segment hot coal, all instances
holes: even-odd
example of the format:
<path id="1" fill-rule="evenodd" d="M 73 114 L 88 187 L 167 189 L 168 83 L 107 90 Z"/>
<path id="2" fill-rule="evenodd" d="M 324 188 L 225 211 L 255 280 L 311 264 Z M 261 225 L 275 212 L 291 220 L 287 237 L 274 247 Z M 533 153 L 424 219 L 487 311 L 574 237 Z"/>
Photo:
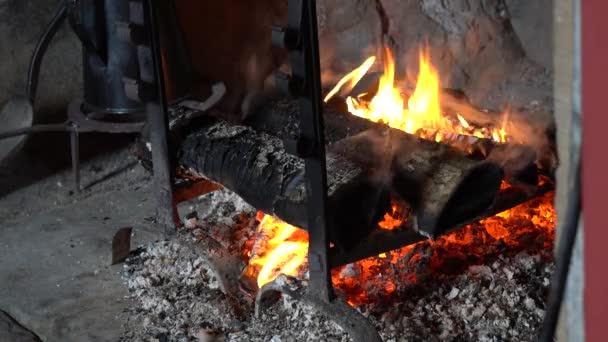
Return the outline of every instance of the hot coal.
<path id="1" fill-rule="evenodd" d="M 388 268 L 376 267 L 366 268 L 360 263 L 351 264 L 339 271 L 344 279 L 350 277 L 358 282 L 354 285 L 363 287 L 371 300 L 359 303 L 358 310 L 376 326 L 384 341 L 457 341 L 464 340 L 497 341 L 509 340 L 534 341 L 544 313 L 544 302 L 553 266 L 550 240 L 543 240 L 543 234 L 528 231 L 507 239 L 498 228 L 491 229 L 492 236 L 501 237 L 493 241 L 487 236 L 478 236 L 476 241 L 467 240 L 473 228 L 463 229 L 453 242 L 460 238 L 472 247 L 457 258 L 455 252 L 464 248 L 456 244 L 422 243 L 409 248 L 408 255 L 402 255 L 399 263 L 386 263 Z M 258 318 L 254 318 L 253 298 L 243 292 L 224 293 L 214 272 L 217 268 L 190 247 L 202 235 L 211 236 L 235 256 L 246 262 L 247 244 L 255 229 L 255 216 L 252 209 L 228 191 L 223 190 L 203 198 L 201 207 L 193 203 L 187 210 L 196 210 L 199 216 L 195 225 L 168 241 L 162 241 L 142 247 L 139 254 L 126 261 L 124 276 L 135 304 L 132 310 L 132 319 L 140 323 L 140 328 L 125 333 L 123 341 L 306 341 L 310 340 L 349 341 L 348 335 L 327 317 L 307 306 L 285 297 Z M 523 227 L 543 227 L 534 211 L 542 203 L 523 209 L 513 220 Z M 357 300 L 353 288 L 342 288 L 338 295 Z M 373 282 L 372 279 L 401 279 L 393 284 Z M 368 273 L 370 277 L 361 277 L 362 273 Z M 504 224 L 505 229 L 516 227 Z"/>

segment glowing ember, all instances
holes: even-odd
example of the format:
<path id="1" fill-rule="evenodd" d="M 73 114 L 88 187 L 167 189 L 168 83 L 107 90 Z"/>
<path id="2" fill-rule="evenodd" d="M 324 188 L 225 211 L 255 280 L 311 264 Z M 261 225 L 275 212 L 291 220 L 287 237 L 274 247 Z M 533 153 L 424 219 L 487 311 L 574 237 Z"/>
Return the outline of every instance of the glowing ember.
<path id="1" fill-rule="evenodd" d="M 437 141 L 449 141 L 453 135 L 466 135 L 489 139 L 498 142 L 506 142 L 509 138 L 505 129 L 506 117 L 501 128 L 475 128 L 460 115 L 455 118 L 449 118 L 443 115 L 440 108 L 440 89 L 439 76 L 437 71 L 430 61 L 430 53 L 427 49 L 420 52 L 420 69 L 415 90 L 409 98 L 405 108 L 405 100 L 400 90 L 395 85 L 395 64 L 393 56 L 389 49 L 385 47 L 384 72 L 379 81 L 379 87 L 376 95 L 369 101 L 362 99 L 363 94 L 347 97 L 346 102 L 349 112 L 354 115 L 376 122 L 382 122 L 394 128 L 399 129 L 411 134 L 415 134 L 425 139 Z M 336 86 L 325 98 L 326 102 L 341 91 L 351 90 L 370 68 L 374 61 L 375 57 L 370 57 L 359 67 L 340 80 Z M 348 84 L 348 89 L 343 88 Z"/>
<path id="2" fill-rule="evenodd" d="M 555 223 L 555 213 L 553 205 L 553 193 L 549 193 L 494 216 L 464 227 L 441 237 L 435 241 L 429 240 L 388 252 L 332 270 L 332 279 L 334 286 L 346 294 L 348 303 L 354 306 L 379 300 L 414 283 L 420 283 L 429 279 L 460 272 L 469 266 L 487 262 L 498 255 L 525 251 L 533 253 L 542 249 L 549 249 L 553 246 Z M 258 266 L 257 280 L 259 287 L 271 281 L 281 273 L 301 277 L 306 273 L 306 259 L 308 244 L 308 236 L 305 232 L 287 224 L 271 216 L 264 215 L 260 222 L 258 240 L 253 248 L 253 257 L 249 263 Z M 257 255 L 256 250 L 265 251 Z M 392 208 L 394 213 L 399 209 Z"/>
<path id="3" fill-rule="evenodd" d="M 430 274 L 439 274 L 447 272 L 458 272 L 458 267 L 464 267 L 471 262 L 484 262 L 485 258 L 505 252 L 505 245 L 511 251 L 550 248 L 553 242 L 555 215 L 553 208 L 553 194 L 549 194 L 489 218 L 450 233 L 435 241 L 425 241 L 363 260 L 332 271 L 333 284 L 345 293 L 349 304 L 358 305 L 398 291 L 408 284 L 421 282 Z M 385 48 L 384 73 L 379 82 L 379 87 L 375 96 L 369 99 L 362 94 L 347 97 L 346 102 L 350 113 L 377 122 L 383 122 L 393 127 L 429 140 L 448 141 L 455 135 L 466 135 L 506 142 L 509 137 L 505 129 L 508 117 L 506 112 L 501 127 L 476 127 L 459 115 L 453 118 L 445 116 L 440 109 L 440 92 L 439 75 L 431 63 L 428 51 L 420 52 L 420 69 L 415 90 L 406 102 L 399 89 L 395 88 L 395 63 L 390 50 Z M 260 222 L 256 239 L 252 246 L 248 244 L 244 254 L 251 257 L 249 265 L 259 287 L 273 280 L 280 274 L 299 276 L 305 275 L 308 246 L 308 233 L 260 212 L 257 217 Z M 376 57 L 370 57 L 361 66 L 345 76 L 327 96 L 325 102 L 336 95 L 351 91 L 373 65 Z M 378 225 L 380 229 L 391 230 L 401 227 L 406 217 L 404 206 L 396 202 Z M 372 295 L 369 288 L 380 289 Z M 510 187 L 504 181 L 500 189 Z"/>
<path id="4" fill-rule="evenodd" d="M 260 267 L 257 277 L 257 283 L 260 288 L 265 284 L 272 281 L 280 274 L 295 276 L 300 275 L 300 269 L 305 262 L 308 249 L 308 234 L 304 231 L 281 221 L 271 216 L 258 212 L 257 218 L 261 220 L 258 229 L 258 237 L 253 249 L 254 256 L 250 259 L 250 264 Z"/>
<path id="5" fill-rule="evenodd" d="M 353 264 L 332 271 L 332 278 L 334 285 L 346 294 L 350 304 L 354 306 L 380 300 L 400 288 L 404 289 L 413 283 L 420 283 L 432 279 L 440 279 L 443 275 L 456 274 L 471 265 L 486 263 L 494 257 L 510 253 L 515 254 L 522 251 L 533 253 L 543 249 L 551 249 L 553 245 L 555 224 L 555 213 L 553 203 L 554 192 L 543 196 L 501 213 L 495 216 L 464 227 L 441 237 L 435 241 L 428 240 L 374 257 L 359 261 Z M 346 268 L 359 270 L 357 272 L 343 272 Z M 372 291 L 369 289 L 381 289 Z"/>
<path id="6" fill-rule="evenodd" d="M 399 227 L 403 224 L 403 220 L 399 218 L 400 216 L 400 207 L 396 204 L 392 204 L 391 212 L 384 215 L 384 219 L 377 224 L 381 229 L 388 230 L 393 230 Z"/>

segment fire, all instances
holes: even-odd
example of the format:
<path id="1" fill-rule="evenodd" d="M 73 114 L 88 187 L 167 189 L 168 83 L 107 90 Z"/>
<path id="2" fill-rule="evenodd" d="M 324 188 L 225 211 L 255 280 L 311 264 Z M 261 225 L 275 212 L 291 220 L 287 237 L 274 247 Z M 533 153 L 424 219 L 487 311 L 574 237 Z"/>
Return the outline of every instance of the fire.
<path id="1" fill-rule="evenodd" d="M 430 240 L 411 245 L 348 265 L 332 271 L 332 280 L 335 287 L 345 293 L 351 305 L 356 306 L 384 298 L 400 288 L 407 292 L 407 287 L 416 284 L 422 284 L 428 280 L 439 279 L 443 276 L 460 272 L 469 266 L 487 262 L 498 255 L 506 253 L 516 254 L 521 251 L 533 253 L 543 250 L 549 250 L 553 247 L 555 223 L 556 218 L 553 203 L 554 192 L 545 195 L 488 218 L 454 231 L 441 237 L 434 241 Z"/>
<path id="2" fill-rule="evenodd" d="M 292 276 L 296 276 L 300 274 L 300 268 L 305 264 L 308 248 L 308 236 L 306 232 L 264 213 L 259 212 L 257 217 L 260 221 L 258 228 L 258 238 L 253 248 L 253 256 L 250 260 L 250 264 L 259 267 L 257 278 L 257 283 L 260 288 L 265 284 L 274 280 L 278 275 L 283 274 Z"/>
<path id="3" fill-rule="evenodd" d="M 505 142 L 509 139 L 505 129 L 506 120 L 500 128 L 477 128 L 465 120 L 459 113 L 454 119 L 443 115 L 440 104 L 440 79 L 437 69 L 430 63 L 430 53 L 428 49 L 422 49 L 419 55 L 420 67 L 415 90 L 407 101 L 407 105 L 401 90 L 396 87 L 395 74 L 395 61 L 390 49 L 384 48 L 384 73 L 380 79 L 377 94 L 370 100 L 365 100 L 362 94 L 346 97 L 346 104 L 351 114 L 376 122 L 382 122 L 392 127 L 429 140 L 442 141 L 448 141 L 455 135 L 466 135 L 489 139 L 498 142 Z M 371 67 L 376 58 L 371 56 L 360 66 L 340 80 L 336 86 L 326 96 L 325 103 L 341 91 L 350 90 L 359 82 Z M 348 89 L 342 89 L 348 84 Z"/>
<path id="4" fill-rule="evenodd" d="M 343 77 L 338 83 L 327 95 L 324 100 L 326 102 L 339 92 L 342 90 L 344 91 L 345 89 L 341 89 L 348 83 L 350 87 L 346 90 L 352 90 L 354 87 L 363 77 L 375 62 L 375 55 L 367 59 L 362 65 L 354 70 L 350 73 Z"/>
<path id="5" fill-rule="evenodd" d="M 550 250 L 553 246 L 555 223 L 555 213 L 552 192 L 494 216 L 466 226 L 443 236 L 434 241 L 428 240 L 369 258 L 332 270 L 332 281 L 335 287 L 343 292 L 350 305 L 355 306 L 375 301 L 414 284 L 421 284 L 429 278 L 438 277 L 459 272 L 469 266 L 487 262 L 497 255 L 525 251 L 533 253 L 542 250 Z M 308 233 L 263 213 L 257 217 L 261 219 L 258 229 L 258 234 L 250 264 L 257 267 L 257 282 L 260 287 L 273 280 L 280 274 L 302 277 L 306 274 L 306 260 L 308 248 Z M 399 208 L 393 208 L 391 215 L 397 215 Z"/>
<path id="6" fill-rule="evenodd" d="M 507 246 L 512 250 L 550 248 L 553 242 L 555 219 L 551 193 L 494 216 L 457 230 L 434 241 L 425 241 L 354 263 L 332 272 L 333 285 L 345 293 L 349 304 L 357 305 L 371 301 L 370 294 L 366 289 L 377 288 L 381 290 L 379 295 L 394 293 L 406 285 L 423 281 L 425 274 L 445 272 L 444 268 L 451 267 L 455 264 L 467 266 L 467 262 L 483 262 L 485 257 L 499 254 Z M 509 135 L 505 130 L 508 120 L 508 112 L 504 113 L 502 127 L 476 127 L 459 114 L 452 118 L 442 113 L 440 103 L 440 79 L 436 68 L 431 64 L 428 49 L 420 52 L 420 69 L 415 90 L 407 100 L 396 86 L 394 58 L 390 50 L 384 49 L 384 72 L 379 81 L 378 91 L 371 99 L 363 94 L 348 96 L 345 101 L 351 114 L 377 122 L 382 122 L 392 127 L 429 140 L 449 142 L 454 135 L 465 135 L 488 139 L 501 143 L 509 141 Z M 270 216 L 260 212 L 257 217 L 260 222 L 253 247 L 249 243 L 245 255 L 251 257 L 249 264 L 259 287 L 275 279 L 278 275 L 303 276 L 307 269 L 308 236 L 306 232 Z M 325 97 L 326 102 L 336 95 L 351 91 L 376 62 L 376 57 L 369 57 L 363 64 L 344 77 Z M 379 229 L 392 230 L 401 226 L 408 216 L 401 204 L 396 202 L 378 225 Z M 501 190 L 510 186 L 504 181 Z"/>
<path id="7" fill-rule="evenodd" d="M 384 215 L 384 219 L 377 224 L 381 229 L 388 230 L 393 230 L 401 226 L 404 220 L 400 218 L 400 207 L 396 204 L 392 204 L 391 208 L 391 212 Z"/>

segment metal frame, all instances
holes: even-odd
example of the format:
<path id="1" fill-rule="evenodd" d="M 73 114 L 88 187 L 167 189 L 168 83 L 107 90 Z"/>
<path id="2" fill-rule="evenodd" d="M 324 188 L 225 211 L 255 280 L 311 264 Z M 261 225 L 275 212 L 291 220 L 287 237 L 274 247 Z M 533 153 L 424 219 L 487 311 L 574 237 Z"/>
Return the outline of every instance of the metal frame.
<path id="1" fill-rule="evenodd" d="M 333 299 L 334 293 L 331 281 L 328 253 L 329 249 L 329 229 L 327 217 L 327 181 L 323 111 L 321 96 L 320 68 L 316 8 L 316 0 L 288 0 L 288 24 L 286 28 L 274 28 L 272 39 L 275 46 L 289 50 L 292 73 L 290 76 L 279 74 L 277 80 L 277 85 L 298 99 L 301 121 L 299 138 L 295 145 L 295 153 L 305 160 L 305 171 L 308 194 L 307 199 L 309 243 L 308 257 L 310 281 L 308 290 L 310 294 L 328 302 Z"/>
<path id="2" fill-rule="evenodd" d="M 173 234 L 179 223 L 176 207 L 173 198 L 173 177 L 170 166 L 168 135 L 169 126 L 167 98 L 165 92 L 164 70 L 162 64 L 162 55 L 158 22 L 157 4 L 159 0 L 143 0 L 142 5 L 150 46 L 152 59 L 152 73 L 154 77 L 153 84 L 148 84 L 156 90 L 142 97 L 142 101 L 146 103 L 147 124 L 149 125 L 152 154 L 154 181 L 157 189 L 157 205 L 156 222 L 165 227 L 166 234 Z M 140 68 L 147 64 L 140 60 Z"/>

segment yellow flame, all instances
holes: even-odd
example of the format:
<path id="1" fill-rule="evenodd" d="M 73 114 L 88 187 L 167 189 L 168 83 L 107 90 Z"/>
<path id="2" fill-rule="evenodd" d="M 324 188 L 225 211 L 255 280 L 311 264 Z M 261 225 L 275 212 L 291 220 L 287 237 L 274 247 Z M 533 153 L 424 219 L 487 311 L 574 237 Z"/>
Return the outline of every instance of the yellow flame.
<path id="1" fill-rule="evenodd" d="M 300 266 L 305 262 L 308 249 L 308 238 L 301 230 L 269 215 L 265 215 L 261 221 L 258 228 L 260 235 L 269 238 L 261 249 L 263 253 L 259 254 L 256 253 L 250 263 L 261 267 L 257 277 L 257 283 L 260 288 L 267 283 L 272 281 L 281 274 L 293 276 L 297 276 Z"/>
<path id="2" fill-rule="evenodd" d="M 457 114 L 457 117 L 461 125 L 465 128 L 466 128 L 470 127 L 467 121 L 459 114 Z"/>
<path id="3" fill-rule="evenodd" d="M 370 100 L 362 94 L 347 97 L 346 102 L 349 112 L 372 121 L 385 123 L 392 127 L 423 138 L 440 142 L 449 142 L 450 134 L 461 134 L 503 142 L 507 141 L 508 135 L 506 129 L 508 121 L 508 112 L 505 113 L 501 127 L 477 128 L 458 114 L 452 121 L 443 115 L 440 108 L 440 85 L 438 71 L 431 63 L 428 49 L 420 52 L 420 69 L 415 90 L 406 102 L 401 92 L 395 85 L 395 61 L 390 49 L 384 48 L 384 72 L 379 81 L 379 87 L 375 96 Z M 259 230 L 263 246 L 253 251 L 250 263 L 259 266 L 257 280 L 259 288 L 273 280 L 280 274 L 296 276 L 302 271 L 301 266 L 305 263 L 308 250 L 308 237 L 306 233 L 271 216 L 259 213 L 258 217 L 260 221 Z M 363 64 L 342 78 L 324 99 L 327 101 L 337 94 L 354 88 L 375 62 L 376 58 L 371 56 Z M 380 228 L 390 230 L 400 226 L 402 221 L 397 217 L 395 206 L 392 212 L 386 214 L 383 221 L 378 223 Z M 386 254 L 382 253 L 378 257 L 387 258 Z"/>
<path id="4" fill-rule="evenodd" d="M 350 82 L 349 87 L 351 90 L 356 85 L 367 72 L 372 65 L 375 61 L 375 55 L 367 59 L 362 65 L 351 72 L 342 78 L 338 83 L 327 95 L 324 100 L 324 103 L 328 101 L 337 93 L 341 90 L 343 86 Z"/>
<path id="5" fill-rule="evenodd" d="M 508 137 L 505 128 L 508 119 L 506 115 L 501 128 L 476 128 L 465 120 L 463 116 L 459 115 L 452 121 L 442 115 L 440 104 L 440 88 L 439 75 L 437 70 L 430 61 L 430 54 L 428 49 L 421 50 L 419 55 L 420 67 L 415 90 L 407 101 L 407 107 L 405 106 L 406 102 L 400 91 L 395 85 L 395 61 L 390 49 L 384 48 L 384 72 L 379 81 L 379 87 L 376 95 L 369 101 L 364 100 L 361 94 L 347 97 L 346 102 L 349 112 L 354 115 L 365 118 L 374 122 L 381 122 L 411 134 L 416 134 L 424 138 L 439 142 L 447 140 L 445 134 L 454 134 L 467 135 L 489 139 L 499 142 L 506 142 Z M 328 95 L 326 99 L 333 97 L 346 83 L 352 89 L 363 76 L 371 66 L 371 56 L 359 67 L 344 77 Z"/>
<path id="6" fill-rule="evenodd" d="M 439 101 L 439 93 L 440 89 L 438 71 L 430 64 L 430 54 L 427 49 L 425 52 L 420 52 L 419 58 L 420 60 L 420 68 L 415 91 L 408 101 L 408 105 L 409 113 L 407 113 L 410 128 L 408 132 L 415 133 L 418 129 L 425 128 L 430 128 L 434 130 L 446 130 L 447 126 L 441 113 Z"/>

